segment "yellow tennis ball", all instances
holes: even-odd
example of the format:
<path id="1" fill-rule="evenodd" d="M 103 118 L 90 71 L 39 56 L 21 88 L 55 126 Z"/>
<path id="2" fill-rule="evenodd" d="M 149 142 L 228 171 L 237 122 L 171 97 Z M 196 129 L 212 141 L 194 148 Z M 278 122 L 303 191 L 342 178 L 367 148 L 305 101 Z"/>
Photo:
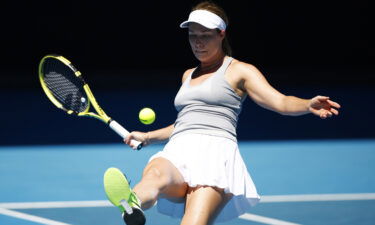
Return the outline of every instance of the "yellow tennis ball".
<path id="1" fill-rule="evenodd" d="M 155 120 L 156 116 L 154 111 L 150 108 L 143 108 L 139 113 L 139 120 L 144 124 L 149 125 L 147 124 L 152 124 Z"/>

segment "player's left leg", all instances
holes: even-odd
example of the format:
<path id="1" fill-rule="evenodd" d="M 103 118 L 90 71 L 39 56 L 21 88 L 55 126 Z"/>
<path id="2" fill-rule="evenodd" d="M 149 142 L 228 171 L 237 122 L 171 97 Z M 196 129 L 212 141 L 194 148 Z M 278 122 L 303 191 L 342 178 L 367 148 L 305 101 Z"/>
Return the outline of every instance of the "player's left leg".
<path id="1" fill-rule="evenodd" d="M 224 190 L 219 188 L 207 186 L 199 186 L 194 188 L 190 187 L 186 197 L 186 204 L 185 213 L 182 220 L 181 225 L 192 225 L 190 224 L 199 225 L 204 225 L 211 224 L 215 217 L 218 212 L 223 206 L 225 197 Z"/>

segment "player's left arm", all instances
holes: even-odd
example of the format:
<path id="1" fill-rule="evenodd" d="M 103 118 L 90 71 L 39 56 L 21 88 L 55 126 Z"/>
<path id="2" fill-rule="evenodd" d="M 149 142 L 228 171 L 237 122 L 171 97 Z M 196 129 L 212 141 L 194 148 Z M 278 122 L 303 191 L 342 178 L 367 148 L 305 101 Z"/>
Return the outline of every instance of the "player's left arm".
<path id="1" fill-rule="evenodd" d="M 238 62 L 236 66 L 236 69 L 241 78 L 241 88 L 259 105 L 265 108 L 279 113 L 283 115 L 301 115 L 309 113 L 312 113 L 322 118 L 326 118 L 334 115 L 338 115 L 338 108 L 340 108 L 339 104 L 330 100 L 329 97 L 323 96 L 317 96 L 311 99 L 304 99 L 293 96 L 286 96 L 271 86 L 262 73 L 254 66 L 246 63 Z"/>

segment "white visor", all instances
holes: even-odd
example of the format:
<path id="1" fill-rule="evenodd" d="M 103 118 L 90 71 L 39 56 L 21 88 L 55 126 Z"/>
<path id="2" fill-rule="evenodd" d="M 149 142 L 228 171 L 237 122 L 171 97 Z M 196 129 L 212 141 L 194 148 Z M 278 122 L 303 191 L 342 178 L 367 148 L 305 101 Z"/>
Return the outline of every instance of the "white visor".
<path id="1" fill-rule="evenodd" d="M 189 23 L 194 22 L 199 24 L 207 28 L 212 29 L 216 29 L 224 30 L 226 29 L 226 25 L 224 21 L 217 15 L 209 11 L 205 10 L 195 10 L 190 13 L 188 20 L 180 24 L 181 29 L 182 28 L 188 28 Z"/>

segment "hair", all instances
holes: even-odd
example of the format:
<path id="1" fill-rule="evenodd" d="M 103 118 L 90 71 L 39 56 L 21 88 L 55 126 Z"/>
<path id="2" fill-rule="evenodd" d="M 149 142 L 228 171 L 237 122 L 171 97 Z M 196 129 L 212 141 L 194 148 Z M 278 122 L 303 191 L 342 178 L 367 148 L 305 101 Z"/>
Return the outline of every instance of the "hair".
<path id="1" fill-rule="evenodd" d="M 199 10 L 206 10 L 211 12 L 215 14 L 221 18 L 225 22 L 227 26 L 229 25 L 229 21 L 227 16 L 224 10 L 219 6 L 215 3 L 211 1 L 203 1 L 192 8 L 192 11 Z M 232 50 L 228 40 L 227 33 L 226 34 L 224 40 L 223 38 L 222 48 L 225 54 L 229 56 L 232 56 Z M 219 28 L 218 30 L 217 28 L 218 32 L 220 32 Z"/>

